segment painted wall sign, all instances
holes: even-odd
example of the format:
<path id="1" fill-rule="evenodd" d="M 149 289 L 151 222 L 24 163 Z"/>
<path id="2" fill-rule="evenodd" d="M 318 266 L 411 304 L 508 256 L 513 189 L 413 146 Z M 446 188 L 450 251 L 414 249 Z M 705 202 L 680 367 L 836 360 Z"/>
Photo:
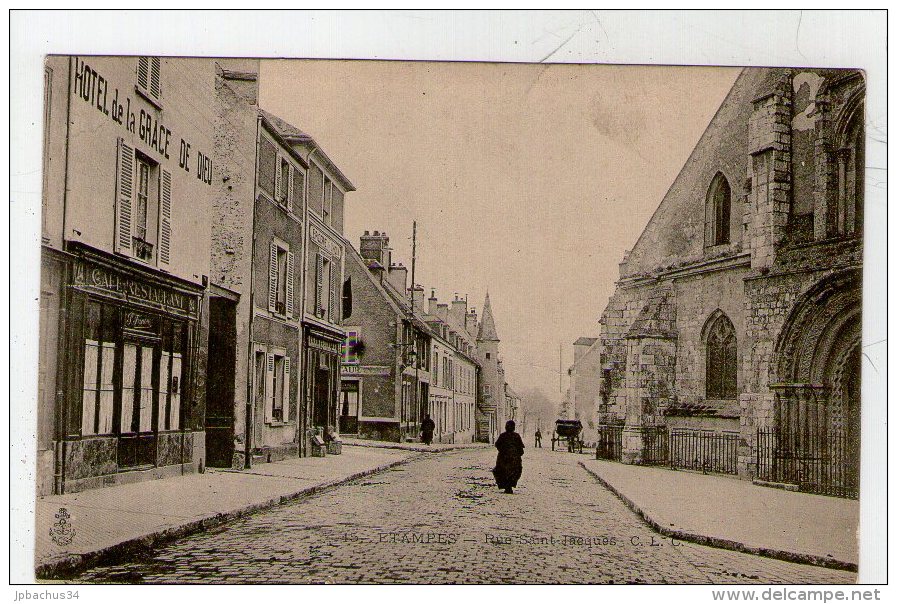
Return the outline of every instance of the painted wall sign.
<path id="1" fill-rule="evenodd" d="M 391 376 L 392 368 L 388 366 L 351 366 L 343 365 L 341 368 L 341 374 L 345 376 Z"/>
<path id="2" fill-rule="evenodd" d="M 331 341 L 323 339 L 310 335 L 308 338 L 308 343 L 309 347 L 314 348 L 335 354 L 340 354 L 341 343 Z"/>
<path id="3" fill-rule="evenodd" d="M 342 247 L 339 243 L 335 242 L 314 225 L 309 224 L 310 231 L 309 231 L 311 240 L 323 249 L 328 254 L 337 258 L 342 258 Z"/>
<path id="4" fill-rule="evenodd" d="M 121 93 L 117 87 L 110 90 L 110 82 L 78 57 L 74 57 L 72 85 L 74 95 L 87 103 L 137 137 L 162 158 L 169 160 L 172 153 L 178 152 L 178 166 L 187 173 L 191 172 L 190 152 L 192 145 L 181 137 L 179 151 L 175 151 L 173 144 L 174 136 L 172 130 L 165 125 L 155 112 L 138 109 L 136 102 L 132 103 L 131 97 Z M 207 153 L 197 152 L 193 171 L 198 179 L 211 187 L 213 165 L 210 157 Z"/>
<path id="5" fill-rule="evenodd" d="M 134 280 L 105 268 L 89 264 L 80 260 L 75 262 L 73 274 L 73 285 L 84 290 L 112 294 L 124 299 L 150 303 L 164 308 L 177 310 L 190 315 L 197 315 L 197 298 L 185 294 L 149 283 Z"/>
<path id="6" fill-rule="evenodd" d="M 127 311 L 124 316 L 124 326 L 129 329 L 151 332 L 155 332 L 153 318 L 147 315 L 131 311 Z"/>

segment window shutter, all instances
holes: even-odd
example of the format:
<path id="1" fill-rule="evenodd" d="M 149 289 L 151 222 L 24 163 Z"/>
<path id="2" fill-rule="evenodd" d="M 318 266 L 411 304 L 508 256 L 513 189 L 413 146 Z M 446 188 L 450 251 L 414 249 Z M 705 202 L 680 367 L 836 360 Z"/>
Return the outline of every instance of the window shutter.
<path id="1" fill-rule="evenodd" d="M 279 202 L 282 198 L 282 189 L 283 185 L 281 175 L 281 156 L 278 152 L 275 156 L 274 185 L 274 193 L 275 201 Z"/>
<path id="2" fill-rule="evenodd" d="M 294 179 L 294 168 L 290 164 L 288 172 L 287 195 L 286 194 L 287 207 L 288 211 L 293 212 Z"/>
<path id="3" fill-rule="evenodd" d="M 150 65 L 149 90 L 151 96 L 158 100 L 161 98 L 161 59 L 158 57 L 153 57 L 149 59 Z"/>
<path id="4" fill-rule="evenodd" d="M 160 267 L 168 267 L 170 264 L 172 227 L 171 223 L 172 219 L 172 208 L 171 187 L 172 179 L 171 172 L 162 168 L 160 175 L 160 210 L 159 233 L 159 252 L 158 257 Z"/>
<path id="5" fill-rule="evenodd" d="M 302 202 L 304 193 L 304 172 L 300 169 L 295 169 L 293 172 L 293 183 L 291 195 L 292 198 L 290 202 L 291 208 L 294 206 L 302 206 Z"/>
<path id="6" fill-rule="evenodd" d="M 268 310 L 272 312 L 276 312 L 277 292 L 278 270 L 278 246 L 273 242 L 271 242 L 270 247 L 269 270 L 269 287 Z"/>
<path id="7" fill-rule="evenodd" d="M 323 307 L 323 286 L 324 282 L 323 267 L 323 256 L 319 253 L 316 259 L 316 287 L 315 310 L 316 317 Z"/>
<path id="8" fill-rule="evenodd" d="M 327 293 L 330 297 L 329 306 L 329 318 L 331 322 L 337 323 L 339 320 L 339 306 L 340 292 L 339 288 L 340 280 L 339 276 L 340 268 L 338 260 L 334 259 L 331 263 L 330 291 Z"/>
<path id="9" fill-rule="evenodd" d="M 293 317 L 294 303 L 294 254 L 289 251 L 287 255 L 286 272 L 286 315 L 291 318 Z"/>
<path id="10" fill-rule="evenodd" d="M 289 357 L 284 357 L 284 382 L 282 386 L 282 417 L 284 422 L 289 421 L 290 417 L 290 386 L 291 382 L 290 379 L 291 363 Z"/>
<path id="11" fill-rule="evenodd" d="M 273 413 L 273 397 L 275 396 L 274 381 L 274 353 L 266 353 L 265 396 L 265 421 L 269 423 L 272 421 Z"/>
<path id="12" fill-rule="evenodd" d="M 149 85 L 150 77 L 149 73 L 150 69 L 149 63 L 150 63 L 149 57 L 139 57 L 137 67 L 137 86 L 148 92 L 151 85 Z"/>
<path id="13" fill-rule="evenodd" d="M 125 143 L 123 139 L 118 140 L 118 160 L 115 238 L 115 251 L 121 253 L 130 255 L 132 248 L 132 209 L 134 169 L 134 149 Z"/>

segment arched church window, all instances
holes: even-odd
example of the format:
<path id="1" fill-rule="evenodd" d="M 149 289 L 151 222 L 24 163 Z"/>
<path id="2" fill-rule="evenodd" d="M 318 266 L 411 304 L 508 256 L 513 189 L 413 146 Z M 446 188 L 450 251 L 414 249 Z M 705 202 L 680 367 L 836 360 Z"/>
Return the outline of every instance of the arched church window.
<path id="1" fill-rule="evenodd" d="M 711 399 L 737 399 L 737 340 L 734 328 L 730 320 L 725 315 L 721 313 L 713 319 L 706 336 L 706 398 Z"/>
<path id="2" fill-rule="evenodd" d="M 833 235 L 858 235 L 862 233 L 863 219 L 865 153 L 864 104 L 860 103 L 844 122 L 844 127 L 840 129 L 839 146 L 836 152 L 837 199 L 835 215 L 833 219 Z"/>
<path id="3" fill-rule="evenodd" d="M 705 247 L 730 243 L 731 192 L 730 184 L 722 173 L 717 173 L 713 179 L 707 193 L 705 209 Z"/>

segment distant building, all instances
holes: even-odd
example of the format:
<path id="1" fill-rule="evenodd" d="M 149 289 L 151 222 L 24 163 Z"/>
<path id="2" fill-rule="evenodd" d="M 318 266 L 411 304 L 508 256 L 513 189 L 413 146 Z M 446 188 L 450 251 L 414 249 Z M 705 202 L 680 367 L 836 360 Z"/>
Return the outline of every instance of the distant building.
<path id="1" fill-rule="evenodd" d="M 455 296 L 450 305 L 439 303 L 434 290 L 428 300 L 427 322 L 433 335 L 431 356 L 432 372 L 430 383 L 429 411 L 436 425 L 434 439 L 438 442 L 470 442 L 474 441 L 478 374 L 479 368 L 475 359 L 475 337 L 477 318 L 475 309 L 467 310 L 467 300 Z M 423 298 L 423 289 L 419 287 L 414 291 L 419 297 Z"/>
<path id="2" fill-rule="evenodd" d="M 419 438 L 421 421 L 428 412 L 431 367 L 430 354 L 432 337 L 421 308 L 412 310 L 408 295 L 407 268 L 400 264 L 394 264 L 387 234 L 374 231 L 373 235 L 367 232 L 361 237 L 360 254 L 347 245 L 347 279 L 351 282 L 352 311 L 345 321 L 346 338 L 341 372 L 342 384 L 341 425 L 346 432 L 352 431 L 363 438 L 394 441 Z"/>
<path id="3" fill-rule="evenodd" d="M 590 442 L 594 441 L 597 418 L 600 407 L 600 399 L 599 394 L 601 370 L 599 338 L 580 337 L 573 343 L 574 351 L 574 362 L 568 370 L 570 380 L 569 393 L 569 406 L 572 413 L 570 419 L 579 419 L 583 425 L 583 438 Z"/>
<path id="4" fill-rule="evenodd" d="M 480 394 L 477 412 L 477 440 L 481 442 L 493 442 L 503 430 L 507 417 L 505 394 L 505 375 L 499 352 L 499 340 L 492 311 L 490 299 L 487 292 L 477 333 L 477 357 L 481 367 Z"/>
<path id="5" fill-rule="evenodd" d="M 860 436 L 861 296 L 865 131 L 863 74 L 853 69 L 750 69 L 742 72 L 635 245 L 620 266 L 620 281 L 601 317 L 601 403 L 604 422 L 622 421 L 622 459 L 634 463 L 650 462 L 658 427 L 669 430 L 671 463 L 724 472 L 827 494 L 856 496 L 858 491 Z M 709 443 L 705 449 L 676 449 L 688 439 Z"/>

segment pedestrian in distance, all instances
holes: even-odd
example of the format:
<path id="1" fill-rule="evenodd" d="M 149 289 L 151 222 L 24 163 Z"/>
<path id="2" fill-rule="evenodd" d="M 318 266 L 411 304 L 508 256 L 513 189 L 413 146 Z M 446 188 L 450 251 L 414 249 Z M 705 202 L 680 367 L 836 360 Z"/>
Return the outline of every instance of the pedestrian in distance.
<path id="1" fill-rule="evenodd" d="M 535 447 L 540 448 L 541 448 L 541 442 L 542 436 L 541 432 L 538 428 L 535 433 Z"/>
<path id="2" fill-rule="evenodd" d="M 431 419 L 429 415 L 426 415 L 421 425 L 422 436 L 422 440 L 424 444 L 429 445 L 432 443 L 434 430 L 435 430 L 435 422 Z"/>
<path id="3" fill-rule="evenodd" d="M 496 441 L 495 445 L 498 450 L 496 465 L 493 472 L 498 487 L 508 494 L 512 494 L 522 474 L 522 457 L 524 453 L 524 446 L 521 436 L 515 432 L 516 424 L 512 419 L 506 423 L 505 430 Z"/>

